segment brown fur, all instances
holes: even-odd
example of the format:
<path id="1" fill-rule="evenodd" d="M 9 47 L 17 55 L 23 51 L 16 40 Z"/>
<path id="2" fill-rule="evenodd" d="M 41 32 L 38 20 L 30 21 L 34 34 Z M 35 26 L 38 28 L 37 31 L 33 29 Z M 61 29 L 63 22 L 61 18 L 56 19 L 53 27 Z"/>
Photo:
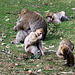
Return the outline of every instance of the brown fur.
<path id="1" fill-rule="evenodd" d="M 63 21 L 70 21 L 67 16 L 66 16 L 64 11 L 60 11 L 62 12 L 55 13 L 51 12 L 47 12 L 46 15 L 47 22 L 52 23 L 61 23 Z"/>
<path id="2" fill-rule="evenodd" d="M 70 41 L 66 39 L 65 39 L 61 41 L 58 49 L 57 53 L 56 53 L 58 57 L 63 58 L 63 59 L 68 61 L 67 62 L 65 65 L 72 66 L 74 66 L 74 54 L 72 52 L 74 48 L 74 46 L 71 41 Z"/>
<path id="3" fill-rule="evenodd" d="M 40 13 L 33 11 L 28 10 L 26 9 L 22 9 L 22 10 L 19 16 L 19 20 L 17 22 L 16 26 L 14 26 L 14 30 L 16 31 L 17 29 L 17 31 L 21 30 L 25 30 L 25 31 L 29 29 L 34 32 L 38 29 L 41 28 L 43 28 L 44 32 L 43 35 L 43 39 L 44 39 L 47 33 L 47 24 L 43 17 L 42 17 Z"/>
<path id="4" fill-rule="evenodd" d="M 26 38 L 24 42 L 24 46 L 25 52 L 29 53 L 30 52 L 35 55 L 39 54 L 38 53 L 38 50 L 39 48 L 43 56 L 44 54 L 42 47 L 42 29 L 38 29 L 38 30 L 35 31 L 37 32 L 31 32 Z"/>

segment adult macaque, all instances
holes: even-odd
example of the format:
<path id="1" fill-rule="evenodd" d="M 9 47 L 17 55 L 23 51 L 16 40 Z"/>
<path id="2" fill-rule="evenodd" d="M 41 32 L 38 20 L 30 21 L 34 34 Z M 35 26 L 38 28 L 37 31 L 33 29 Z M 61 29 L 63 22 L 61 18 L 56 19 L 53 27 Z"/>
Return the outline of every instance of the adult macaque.
<path id="1" fill-rule="evenodd" d="M 51 12 L 47 12 L 46 14 L 46 18 L 48 23 L 60 23 L 64 21 L 70 21 L 70 19 L 66 16 L 64 11 L 60 11 L 62 12 L 55 13 Z"/>
<path id="2" fill-rule="evenodd" d="M 47 31 L 47 24 L 43 17 L 42 18 L 41 14 L 37 13 L 38 12 L 28 10 L 26 9 L 22 9 L 20 15 L 19 16 L 19 20 L 17 22 L 16 27 L 15 25 L 13 29 L 16 31 L 23 30 L 25 31 L 29 29 L 33 32 L 40 28 L 43 28 L 43 33 L 44 31 L 43 36 L 43 40 L 45 38 Z"/>
<path id="3" fill-rule="evenodd" d="M 20 43 L 23 43 L 25 38 L 26 38 L 27 34 L 28 36 L 29 34 L 31 31 L 32 30 L 23 31 L 25 30 L 22 30 L 18 31 L 18 32 L 16 36 L 16 39 L 10 43 L 18 43 L 16 44 Z"/>
<path id="4" fill-rule="evenodd" d="M 29 53 L 29 52 L 35 55 L 39 54 L 38 53 L 38 50 L 39 48 L 43 56 L 44 54 L 42 46 L 42 42 L 43 34 L 43 29 L 41 28 L 39 29 L 38 29 L 34 32 L 32 32 L 25 38 L 24 45 L 25 52 Z"/>
<path id="5" fill-rule="evenodd" d="M 63 58 L 65 60 L 67 60 L 67 63 L 63 65 L 71 66 L 74 66 L 74 54 L 72 52 L 74 48 L 74 46 L 71 41 L 70 41 L 66 39 L 65 39 L 61 41 L 58 49 L 57 53 L 56 53 L 58 57 Z"/>

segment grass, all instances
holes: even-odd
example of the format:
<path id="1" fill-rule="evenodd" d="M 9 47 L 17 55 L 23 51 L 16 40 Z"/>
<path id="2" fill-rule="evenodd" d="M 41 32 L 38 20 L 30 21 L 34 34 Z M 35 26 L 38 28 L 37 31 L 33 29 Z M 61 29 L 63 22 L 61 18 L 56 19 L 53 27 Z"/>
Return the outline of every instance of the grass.
<path id="1" fill-rule="evenodd" d="M 75 43 L 75 25 L 74 27 L 75 23 L 75 18 L 73 18 L 69 17 L 75 14 L 75 10 L 70 9 L 75 7 L 75 0 L 0 0 L 0 75 L 24 75 L 28 74 L 28 70 L 32 70 L 33 74 L 34 72 L 38 72 L 39 75 L 64 75 L 64 74 L 60 73 L 63 72 L 67 72 L 72 71 L 71 74 L 66 73 L 65 75 L 70 75 L 72 75 L 75 74 L 75 68 L 73 67 L 68 67 L 62 66 L 62 65 L 64 61 L 65 60 L 62 60 L 56 56 L 55 52 L 57 51 L 58 47 L 58 46 L 62 39 L 64 39 L 68 39 L 72 41 L 74 45 Z M 15 44 L 11 44 L 11 41 L 15 39 L 15 36 L 17 32 L 14 31 L 13 28 L 16 24 L 17 19 L 18 17 L 18 13 L 22 10 L 20 9 L 24 8 L 34 11 L 40 12 L 46 20 L 45 16 L 45 12 L 49 10 L 49 11 L 53 12 L 57 12 L 62 11 L 64 10 L 69 18 L 71 19 L 71 21 L 63 22 L 60 24 L 56 25 L 52 24 L 48 24 L 48 32 L 46 38 L 45 42 L 44 40 L 45 45 L 43 45 L 43 47 L 45 51 L 52 50 L 54 51 L 52 52 L 46 53 L 47 56 L 45 57 L 41 56 L 40 59 L 32 59 L 30 55 L 27 57 L 29 58 L 23 57 L 27 55 L 26 54 L 24 50 L 24 47 L 17 47 L 17 45 Z M 63 38 L 61 39 L 59 39 L 61 36 Z M 55 46 L 51 48 L 50 46 Z M 75 50 L 73 52 L 75 55 Z M 53 30 L 50 29 L 52 28 Z M 2 40 L 4 41 L 1 41 Z M 73 71 L 73 74 L 72 73 Z"/>

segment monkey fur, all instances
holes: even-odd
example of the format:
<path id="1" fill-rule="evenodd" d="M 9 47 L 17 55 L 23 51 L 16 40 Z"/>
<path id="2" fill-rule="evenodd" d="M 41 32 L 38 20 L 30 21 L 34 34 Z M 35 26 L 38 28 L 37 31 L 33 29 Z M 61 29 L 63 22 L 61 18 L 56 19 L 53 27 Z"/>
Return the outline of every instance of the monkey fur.
<path id="1" fill-rule="evenodd" d="M 70 19 L 66 16 L 64 11 L 60 11 L 62 12 L 55 13 L 51 12 L 47 12 L 46 14 L 46 18 L 48 23 L 60 23 L 64 21 L 70 21 Z"/>
<path id="2" fill-rule="evenodd" d="M 67 63 L 63 65 L 71 66 L 74 66 L 74 55 L 72 51 L 73 51 L 74 47 L 74 46 L 71 41 L 70 41 L 66 39 L 65 39 L 61 41 L 57 52 L 56 51 L 57 56 L 64 59 L 65 60 L 67 60 Z"/>
<path id="3" fill-rule="evenodd" d="M 36 32 L 32 32 L 25 38 L 24 45 L 25 52 L 29 53 L 29 52 L 35 55 L 39 54 L 38 53 L 38 48 L 41 52 L 43 56 L 44 54 L 42 46 L 42 39 L 43 29 L 39 28 L 41 29 L 37 29 Z"/>
<path id="4" fill-rule="evenodd" d="M 37 29 L 42 28 L 43 28 L 44 32 L 43 34 L 43 38 L 44 40 L 47 33 L 47 24 L 43 17 L 42 17 L 40 13 L 33 11 L 28 10 L 26 9 L 22 9 L 20 14 L 19 17 L 18 22 L 17 20 L 16 27 L 15 25 L 13 29 L 16 31 L 24 30 L 25 31 L 29 29 L 33 32 L 35 32 Z"/>
<path id="5" fill-rule="evenodd" d="M 25 30 L 22 30 L 18 31 L 18 32 L 16 36 L 16 39 L 10 43 L 16 44 L 23 43 L 25 38 L 26 38 L 27 34 L 28 36 L 29 34 L 31 31 L 32 30 L 23 31 Z"/>

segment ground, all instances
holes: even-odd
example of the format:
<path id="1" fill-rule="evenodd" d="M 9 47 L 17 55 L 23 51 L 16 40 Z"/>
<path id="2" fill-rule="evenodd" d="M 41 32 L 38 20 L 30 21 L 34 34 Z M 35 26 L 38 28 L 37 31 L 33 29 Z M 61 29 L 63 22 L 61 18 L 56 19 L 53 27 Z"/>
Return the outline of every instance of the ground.
<path id="1" fill-rule="evenodd" d="M 63 66 L 61 65 L 65 63 L 66 62 L 58 57 L 57 58 L 56 52 L 58 48 L 60 42 L 64 39 L 69 39 L 75 46 L 75 25 L 75 0 L 0 0 L 0 75 L 27 75 L 31 73 L 31 72 L 37 75 L 37 74 L 40 75 L 75 75 L 75 67 L 71 67 Z M 36 59 L 32 56 L 29 54 L 27 54 L 25 53 L 23 44 L 11 44 L 11 40 L 12 42 L 15 38 L 17 32 L 14 31 L 13 28 L 16 24 L 16 23 L 18 16 L 18 15 L 22 8 L 25 8 L 30 10 L 39 12 L 44 18 L 46 21 L 45 15 L 47 11 L 50 11 L 56 13 L 56 12 L 65 11 L 67 16 L 69 17 L 71 21 L 62 22 L 61 24 L 55 24 L 57 25 L 52 24 L 48 24 L 48 32 L 45 41 L 43 41 L 43 47 L 44 51 L 48 51 L 45 54 L 48 56 L 41 56 L 40 58 Z M 73 52 L 75 55 L 75 50 Z"/>

